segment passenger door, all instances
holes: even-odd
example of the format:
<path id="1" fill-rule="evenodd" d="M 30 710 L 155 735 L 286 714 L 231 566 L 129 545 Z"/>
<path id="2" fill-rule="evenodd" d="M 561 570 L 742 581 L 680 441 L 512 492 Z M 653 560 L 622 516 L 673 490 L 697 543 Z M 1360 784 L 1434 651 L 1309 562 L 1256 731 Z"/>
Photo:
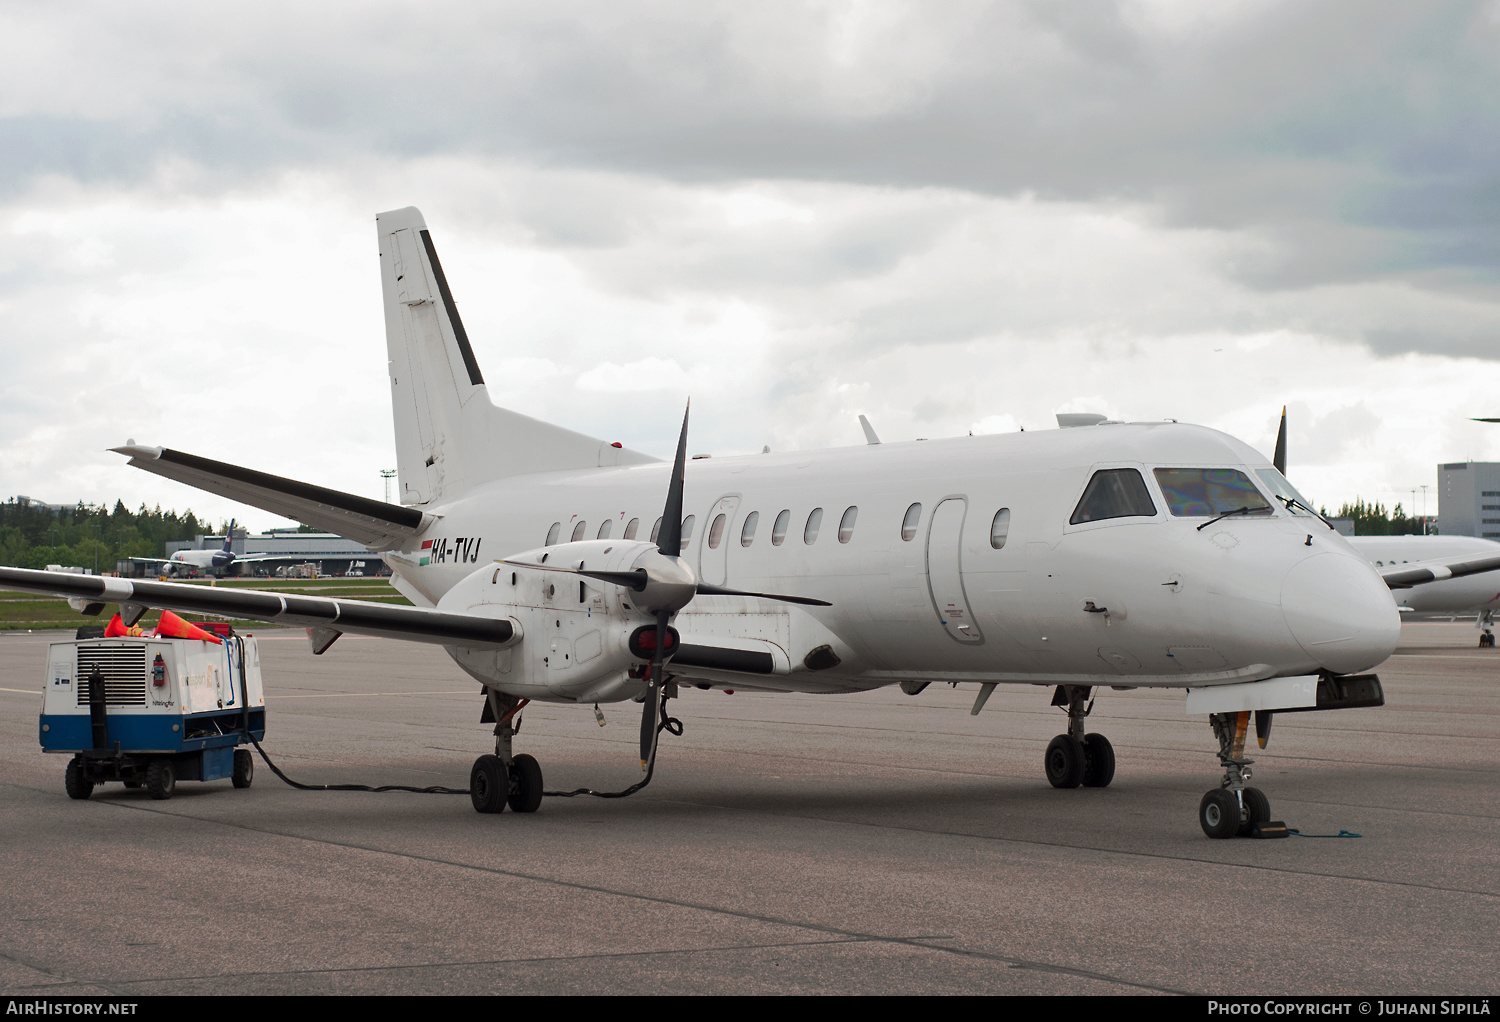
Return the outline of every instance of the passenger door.
<path id="1" fill-rule="evenodd" d="M 929 590 L 934 608 L 945 632 L 956 641 L 966 644 L 983 643 L 983 637 L 975 620 L 963 587 L 960 560 L 962 535 L 967 509 L 966 498 L 951 497 L 942 501 L 934 511 L 930 521 L 927 548 L 927 569 Z"/>
<path id="2" fill-rule="evenodd" d="M 725 585 L 727 579 L 729 550 L 732 542 L 738 543 L 738 534 L 735 528 L 736 511 L 740 500 L 739 494 L 722 496 L 705 517 L 703 541 L 700 547 L 699 577 L 704 582 L 714 585 Z"/>

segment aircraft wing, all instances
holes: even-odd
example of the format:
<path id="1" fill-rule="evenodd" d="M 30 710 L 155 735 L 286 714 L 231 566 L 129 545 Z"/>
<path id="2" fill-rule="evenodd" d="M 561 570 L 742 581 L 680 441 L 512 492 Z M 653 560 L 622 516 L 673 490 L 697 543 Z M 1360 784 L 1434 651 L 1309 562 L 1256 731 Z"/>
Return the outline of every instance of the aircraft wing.
<path id="1" fill-rule="evenodd" d="M 416 509 L 375 500 L 165 448 L 135 445 L 111 449 L 130 458 L 129 465 L 250 505 L 359 542 L 376 551 L 405 549 L 434 517 Z"/>
<path id="2" fill-rule="evenodd" d="M 1441 580 L 1492 571 L 1500 570 L 1500 556 L 1495 556 L 1464 561 L 1446 561 L 1437 560 L 1410 564 L 1392 565 L 1379 570 L 1383 579 L 1390 589 L 1402 589 Z"/>
<path id="3" fill-rule="evenodd" d="M 520 640 L 520 629 L 508 619 L 352 600 L 204 586 L 0 567 L 0 588 L 78 598 L 90 603 L 120 604 L 262 621 L 327 630 L 473 648 L 502 648 Z"/>

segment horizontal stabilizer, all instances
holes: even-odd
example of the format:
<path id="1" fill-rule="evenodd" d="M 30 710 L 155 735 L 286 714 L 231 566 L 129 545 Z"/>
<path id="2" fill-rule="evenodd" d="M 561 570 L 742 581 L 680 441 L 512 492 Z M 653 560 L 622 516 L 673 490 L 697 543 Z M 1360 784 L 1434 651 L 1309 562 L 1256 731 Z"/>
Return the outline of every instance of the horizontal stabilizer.
<path id="1" fill-rule="evenodd" d="M 502 648 L 520 639 L 519 629 L 512 620 L 371 602 L 176 583 L 152 582 L 5 567 L 0 567 L 0 589 L 36 592 L 111 604 L 122 604 L 328 630 L 474 648 Z"/>
<path id="2" fill-rule="evenodd" d="M 391 504 L 165 448 L 134 445 L 111 449 L 130 458 L 131 466 L 292 519 L 367 545 L 371 550 L 397 550 L 407 548 L 433 517 L 417 509 Z"/>
<path id="3" fill-rule="evenodd" d="M 1402 589 L 1441 580 L 1500 570 L 1500 556 L 1460 562 L 1446 563 L 1427 562 L 1420 566 L 1412 565 L 1391 566 L 1380 573 L 1390 589 Z"/>

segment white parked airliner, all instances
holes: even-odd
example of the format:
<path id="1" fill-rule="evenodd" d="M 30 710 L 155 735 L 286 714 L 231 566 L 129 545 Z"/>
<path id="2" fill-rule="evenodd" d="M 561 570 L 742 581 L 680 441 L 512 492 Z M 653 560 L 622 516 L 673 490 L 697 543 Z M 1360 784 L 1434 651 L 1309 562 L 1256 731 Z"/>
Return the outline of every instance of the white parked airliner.
<path id="1" fill-rule="evenodd" d="M 1209 713 L 1225 778 L 1199 805 L 1204 832 L 1225 838 L 1270 821 L 1268 799 L 1252 786 L 1244 747 L 1252 712 L 1263 741 L 1273 712 L 1381 704 L 1379 680 L 1365 673 L 1391 655 L 1399 632 L 1398 615 L 1382 576 L 1300 501 L 1280 472 L 1249 446 L 1214 430 L 1172 422 L 1119 424 L 684 462 L 687 422 L 672 464 L 493 406 L 421 214 L 413 207 L 379 215 L 378 226 L 401 501 L 399 507 L 161 447 L 125 446 L 132 465 L 361 541 L 393 567 L 395 584 L 416 607 L 0 568 L 0 586 L 121 604 L 129 622 L 152 606 L 308 626 L 316 654 L 346 631 L 439 644 L 485 688 L 486 716 L 496 722 L 495 754 L 479 757 L 471 773 L 471 798 L 479 811 L 536 810 L 544 791 L 535 758 L 512 752 L 513 716 L 528 699 L 580 704 L 641 699 L 643 767 L 652 768 L 666 701 L 684 687 L 847 694 L 897 684 L 913 695 L 930 682 L 977 684 L 976 713 L 996 684 L 1046 684 L 1069 721 L 1045 753 L 1045 773 L 1054 786 L 1109 785 L 1116 762 L 1108 740 L 1083 728 L 1093 694 L 1104 687 L 1190 688 L 1189 711 Z"/>

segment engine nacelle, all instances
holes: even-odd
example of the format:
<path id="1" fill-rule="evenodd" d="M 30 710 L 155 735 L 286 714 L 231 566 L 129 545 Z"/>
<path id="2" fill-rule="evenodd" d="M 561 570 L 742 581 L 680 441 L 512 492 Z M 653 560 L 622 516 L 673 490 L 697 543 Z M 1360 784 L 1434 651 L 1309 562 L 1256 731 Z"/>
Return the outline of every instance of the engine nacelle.
<path id="1" fill-rule="evenodd" d="M 545 701 L 604 702 L 631 699 L 646 689 L 639 668 L 646 659 L 631 651 L 631 636 L 644 626 L 655 626 L 655 616 L 633 604 L 634 590 L 551 568 L 629 571 L 646 555 L 657 553 L 657 546 L 648 542 L 590 540 L 529 551 L 479 569 L 451 589 L 438 604 L 438 609 L 511 619 L 519 625 L 522 642 L 499 651 L 449 647 L 457 663 L 474 678 L 510 694 Z"/>

